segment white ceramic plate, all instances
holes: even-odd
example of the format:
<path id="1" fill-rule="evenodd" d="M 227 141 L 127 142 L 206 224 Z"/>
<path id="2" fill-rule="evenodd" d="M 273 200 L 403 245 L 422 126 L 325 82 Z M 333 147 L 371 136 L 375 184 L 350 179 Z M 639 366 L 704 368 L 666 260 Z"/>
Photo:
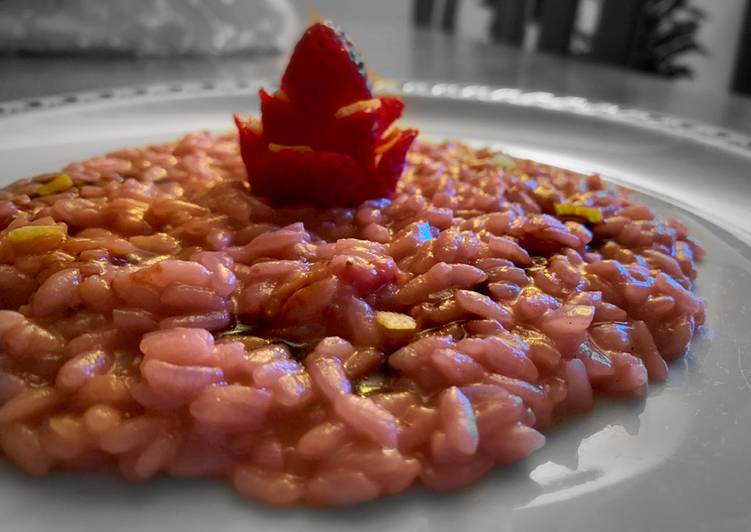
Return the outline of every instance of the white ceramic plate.
<path id="1" fill-rule="evenodd" d="M 518 465 L 496 471 L 470 490 L 442 495 L 414 489 L 400 496 L 345 510 L 269 509 L 246 501 L 218 482 L 163 479 L 136 485 L 103 475 L 78 476 L 57 474 L 43 480 L 25 477 L 4 464 L 0 468 L 0 530 L 5 532 L 134 531 L 186 532 L 268 530 L 305 532 L 351 530 L 407 532 L 468 530 L 521 531 L 735 531 L 751 529 L 751 316 L 751 249 L 748 245 L 751 153 L 750 139 L 682 120 L 547 94 L 526 94 L 516 90 L 410 83 L 389 89 L 404 91 L 409 111 L 405 119 L 431 137 L 449 137 L 502 146 L 513 153 L 581 170 L 595 171 L 632 186 L 662 215 L 679 217 L 707 247 L 708 257 L 699 270 L 699 293 L 709 299 L 708 329 L 695 341 L 689 356 L 672 366 L 668 383 L 651 387 L 646 401 L 611 402 L 600 399 L 593 413 L 553 429 L 544 448 Z M 41 101 L 0 104 L 0 185 L 39 172 L 54 171 L 71 160 L 89 157 L 118 147 L 164 141 L 194 129 L 230 129 L 232 111 L 253 112 L 258 108 L 253 84 L 232 86 L 185 85 L 50 98 Z"/>

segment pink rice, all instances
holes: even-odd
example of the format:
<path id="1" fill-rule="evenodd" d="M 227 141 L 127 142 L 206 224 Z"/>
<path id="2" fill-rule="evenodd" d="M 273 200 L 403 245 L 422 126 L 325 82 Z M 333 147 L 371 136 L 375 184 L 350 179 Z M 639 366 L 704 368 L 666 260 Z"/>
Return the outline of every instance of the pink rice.
<path id="1" fill-rule="evenodd" d="M 37 196 L 36 188 L 57 174 L 21 181 L 0 192 L 0 384 L 0 446 L 5 457 L 30 474 L 43 475 L 52 470 L 117 470 L 128 479 L 143 480 L 158 474 L 225 477 L 244 495 L 273 504 L 348 505 L 400 492 L 417 482 L 436 490 L 456 489 L 475 482 L 495 465 L 518 461 L 545 444 L 543 432 L 563 417 L 591 410 L 594 394 L 642 395 L 649 382 L 666 379 L 667 362 L 681 356 L 704 319 L 705 302 L 691 293 L 702 248 L 678 221 L 659 221 L 648 208 L 600 180 L 520 159 L 507 171 L 495 163 L 493 153 L 455 143 L 415 145 L 394 199 L 367 202 L 355 209 L 275 208 L 249 193 L 235 137 L 195 133 L 169 145 L 123 150 L 66 167 L 75 187 L 53 195 Z M 603 224 L 553 216 L 555 202 L 597 206 L 604 215 Z M 61 224 L 66 234 L 16 244 L 7 235 L 21 226 Z M 417 330 L 393 331 L 377 321 L 379 310 L 407 314 L 416 320 Z"/>

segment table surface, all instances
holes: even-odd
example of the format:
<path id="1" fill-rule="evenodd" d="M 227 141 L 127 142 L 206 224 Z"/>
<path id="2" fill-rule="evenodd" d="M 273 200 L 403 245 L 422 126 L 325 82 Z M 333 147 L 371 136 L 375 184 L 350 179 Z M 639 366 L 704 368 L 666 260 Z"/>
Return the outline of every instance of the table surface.
<path id="1" fill-rule="evenodd" d="M 723 94 L 707 94 L 662 79 L 574 59 L 542 54 L 528 54 L 513 48 L 452 37 L 436 32 L 414 30 L 406 27 L 349 27 L 348 32 L 361 49 L 370 69 L 379 75 L 391 78 L 485 84 L 575 96 L 682 116 L 747 134 L 751 133 L 751 99 Z M 157 58 L 143 58 L 88 56 L 26 57 L 8 56 L 0 57 L 0 101 L 33 98 L 60 93 L 192 80 L 230 80 L 277 77 L 284 62 L 284 56 L 260 56 Z"/>

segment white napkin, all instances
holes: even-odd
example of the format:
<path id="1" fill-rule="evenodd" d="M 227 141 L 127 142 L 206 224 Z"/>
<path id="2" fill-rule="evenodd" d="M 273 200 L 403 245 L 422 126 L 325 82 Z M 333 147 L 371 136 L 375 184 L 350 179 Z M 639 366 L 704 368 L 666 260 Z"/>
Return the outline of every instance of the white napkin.
<path id="1" fill-rule="evenodd" d="M 0 0 L 0 51 L 36 53 L 87 53 L 91 52 L 144 55 L 176 55 L 193 54 L 206 55 L 277 50 L 285 50 L 290 47 L 298 32 L 298 17 L 288 0 L 35 0 Z"/>

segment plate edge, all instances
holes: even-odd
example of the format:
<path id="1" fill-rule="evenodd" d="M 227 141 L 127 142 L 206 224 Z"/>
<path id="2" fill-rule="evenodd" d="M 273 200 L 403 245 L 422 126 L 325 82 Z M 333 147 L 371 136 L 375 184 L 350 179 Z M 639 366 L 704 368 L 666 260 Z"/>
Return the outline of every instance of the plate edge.
<path id="1" fill-rule="evenodd" d="M 468 101 L 476 101 L 542 109 L 580 116 L 586 116 L 677 135 L 704 144 L 726 149 L 751 157 L 751 136 L 738 132 L 670 114 L 644 110 L 575 96 L 565 96 L 543 91 L 527 91 L 517 88 L 485 85 L 416 80 L 399 81 L 395 80 L 380 80 L 373 84 L 378 91 L 428 98 L 441 98 Z M 265 79 L 165 83 L 66 93 L 36 98 L 12 100 L 0 102 L 0 118 L 38 111 L 115 100 L 149 99 L 171 96 L 218 95 L 251 93 L 264 86 L 275 86 L 274 82 Z"/>

